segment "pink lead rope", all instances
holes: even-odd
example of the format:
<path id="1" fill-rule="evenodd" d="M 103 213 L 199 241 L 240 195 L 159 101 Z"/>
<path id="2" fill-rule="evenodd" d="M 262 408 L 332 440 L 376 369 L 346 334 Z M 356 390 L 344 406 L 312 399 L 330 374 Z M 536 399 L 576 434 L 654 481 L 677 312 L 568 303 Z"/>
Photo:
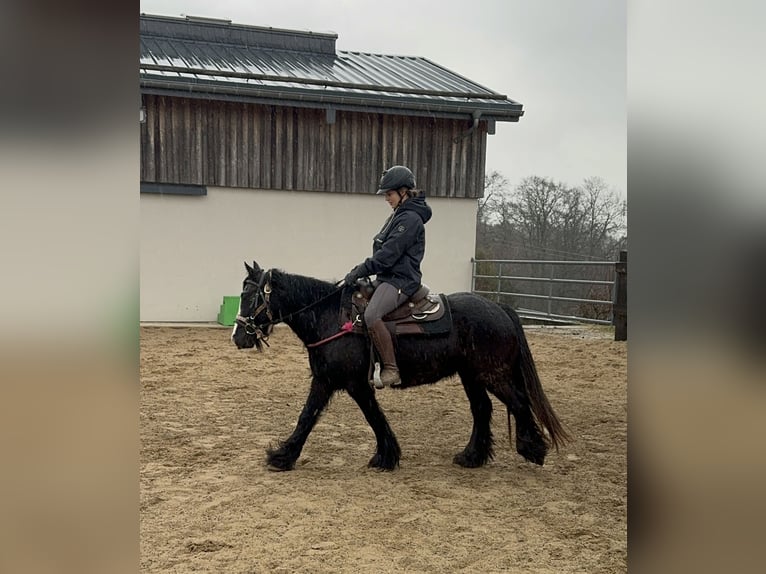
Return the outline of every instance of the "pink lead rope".
<path id="1" fill-rule="evenodd" d="M 353 330 L 353 323 L 350 321 L 348 321 L 342 325 L 341 330 L 337 333 L 329 337 L 314 343 L 306 344 L 307 348 L 314 348 L 322 345 L 340 337 L 349 333 Z"/>

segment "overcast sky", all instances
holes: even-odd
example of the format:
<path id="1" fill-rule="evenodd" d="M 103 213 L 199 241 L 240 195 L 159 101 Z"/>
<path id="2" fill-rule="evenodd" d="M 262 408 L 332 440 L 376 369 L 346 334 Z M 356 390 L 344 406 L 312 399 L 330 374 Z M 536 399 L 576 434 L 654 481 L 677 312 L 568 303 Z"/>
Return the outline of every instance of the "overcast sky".
<path id="1" fill-rule="evenodd" d="M 140 12 L 172 16 L 188 15 L 224 18 L 240 24 L 337 33 L 336 49 L 428 58 L 436 63 L 523 104 L 525 113 L 518 123 L 498 122 L 495 135 L 488 136 L 486 170 L 498 170 L 514 185 L 525 176 L 540 175 L 575 186 L 588 176 L 599 176 L 624 197 L 627 189 L 626 128 L 626 2 L 617 0 L 394 0 L 382 1 L 360 0 L 140 0 Z"/>

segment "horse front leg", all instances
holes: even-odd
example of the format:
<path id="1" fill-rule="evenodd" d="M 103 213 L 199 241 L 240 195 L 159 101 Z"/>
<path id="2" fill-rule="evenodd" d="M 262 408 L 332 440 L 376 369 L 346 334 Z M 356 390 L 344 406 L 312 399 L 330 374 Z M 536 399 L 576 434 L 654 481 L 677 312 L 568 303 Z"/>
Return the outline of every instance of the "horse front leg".
<path id="1" fill-rule="evenodd" d="M 399 464 L 401 449 L 391 428 L 375 397 L 374 392 L 367 381 L 350 385 L 347 389 L 349 394 L 361 409 L 367 421 L 371 427 L 375 435 L 377 443 L 376 454 L 368 461 L 368 466 L 379 470 L 390 471 L 395 469 Z"/>
<path id="2" fill-rule="evenodd" d="M 310 433 L 314 427 L 321 413 L 327 405 L 334 391 L 327 385 L 319 382 L 315 376 L 312 381 L 308 397 L 300 415 L 296 427 L 291 435 L 285 440 L 280 442 L 277 448 L 267 448 L 267 463 L 272 469 L 284 471 L 292 470 Z"/>
<path id="3" fill-rule="evenodd" d="M 463 467 L 470 468 L 476 468 L 484 465 L 494 457 L 493 440 L 491 429 L 492 403 L 480 378 L 466 372 L 459 372 L 460 378 L 469 401 L 473 419 L 473 425 L 471 437 L 464 450 L 454 456 L 453 462 Z"/>

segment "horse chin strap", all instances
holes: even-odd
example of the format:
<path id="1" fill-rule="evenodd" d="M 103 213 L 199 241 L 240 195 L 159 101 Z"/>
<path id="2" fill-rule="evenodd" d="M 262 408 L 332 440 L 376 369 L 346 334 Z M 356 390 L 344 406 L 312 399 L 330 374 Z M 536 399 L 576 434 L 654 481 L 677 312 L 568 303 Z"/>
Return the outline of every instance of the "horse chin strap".
<path id="1" fill-rule="evenodd" d="M 258 285 L 258 291 L 256 297 L 262 298 L 262 303 L 256 307 L 250 316 L 246 318 L 240 315 L 237 315 L 235 322 L 244 329 L 248 335 L 255 336 L 256 340 L 256 346 L 259 350 L 262 343 L 269 347 L 268 338 L 272 332 L 274 324 L 272 312 L 269 303 L 271 288 L 269 281 L 271 277 L 271 270 L 263 273 Z M 268 321 L 263 327 L 259 326 L 255 321 L 257 316 L 265 310 Z"/>

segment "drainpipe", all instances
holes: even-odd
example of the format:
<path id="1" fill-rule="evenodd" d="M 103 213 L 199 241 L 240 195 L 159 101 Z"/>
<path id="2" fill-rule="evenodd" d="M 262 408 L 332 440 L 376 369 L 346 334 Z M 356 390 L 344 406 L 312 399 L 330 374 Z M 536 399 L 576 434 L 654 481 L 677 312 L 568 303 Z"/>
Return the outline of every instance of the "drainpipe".
<path id="1" fill-rule="evenodd" d="M 465 138 L 472 134 L 472 133 L 478 126 L 479 122 L 482 112 L 476 109 L 472 114 L 473 122 L 472 126 L 466 131 L 462 134 L 454 138 L 453 139 L 453 143 L 458 143 L 460 140 Z"/>

